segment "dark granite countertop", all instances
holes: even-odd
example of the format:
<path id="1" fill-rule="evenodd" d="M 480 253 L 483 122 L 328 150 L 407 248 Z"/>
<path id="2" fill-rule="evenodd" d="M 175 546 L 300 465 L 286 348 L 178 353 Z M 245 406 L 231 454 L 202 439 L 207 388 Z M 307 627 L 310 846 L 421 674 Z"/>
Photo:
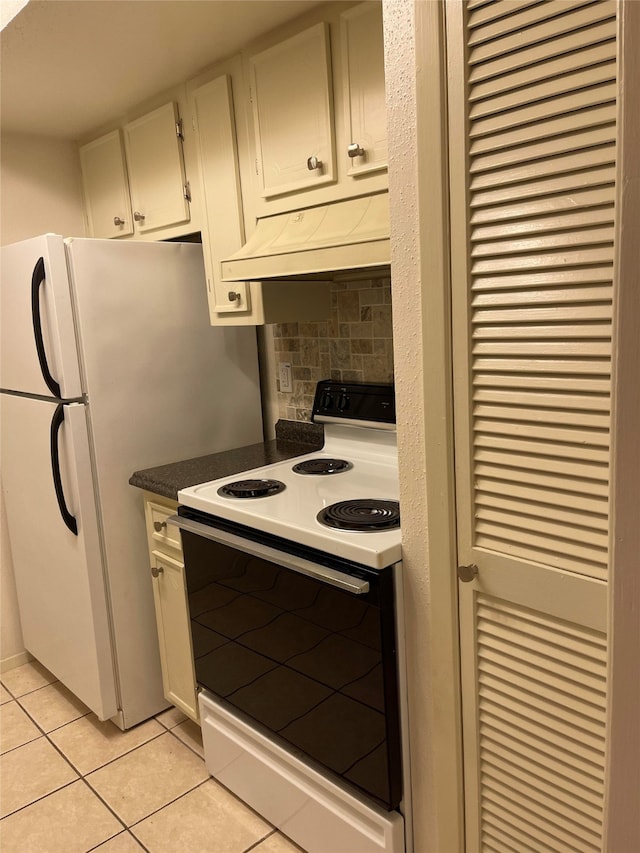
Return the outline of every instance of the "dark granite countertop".
<path id="1" fill-rule="evenodd" d="M 323 427 L 318 425 L 281 420 L 276 423 L 276 439 L 243 447 L 167 464 L 134 472 L 129 480 L 130 485 L 176 500 L 180 489 L 308 453 L 321 448 L 323 443 Z"/>

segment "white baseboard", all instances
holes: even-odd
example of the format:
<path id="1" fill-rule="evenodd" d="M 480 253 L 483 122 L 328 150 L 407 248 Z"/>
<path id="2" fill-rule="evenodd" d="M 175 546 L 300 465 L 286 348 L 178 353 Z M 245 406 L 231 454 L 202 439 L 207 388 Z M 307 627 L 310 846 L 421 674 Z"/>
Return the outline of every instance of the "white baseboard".
<path id="1" fill-rule="evenodd" d="M 4 659 L 0 660 L 0 674 L 1 674 L 31 661 L 35 659 L 26 650 L 25 651 Z"/>

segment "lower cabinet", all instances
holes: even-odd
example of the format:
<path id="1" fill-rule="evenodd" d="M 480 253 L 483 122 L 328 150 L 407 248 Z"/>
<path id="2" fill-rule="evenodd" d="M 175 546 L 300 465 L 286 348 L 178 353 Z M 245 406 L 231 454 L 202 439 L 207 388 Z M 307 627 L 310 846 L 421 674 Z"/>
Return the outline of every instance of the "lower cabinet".
<path id="1" fill-rule="evenodd" d="M 189 621 L 189 615 L 180 537 L 177 529 L 166 524 L 168 517 L 176 512 L 177 503 L 151 494 L 145 494 L 145 514 L 149 552 L 162 672 L 164 694 L 167 700 L 193 720 L 199 723 L 199 717 Z"/>

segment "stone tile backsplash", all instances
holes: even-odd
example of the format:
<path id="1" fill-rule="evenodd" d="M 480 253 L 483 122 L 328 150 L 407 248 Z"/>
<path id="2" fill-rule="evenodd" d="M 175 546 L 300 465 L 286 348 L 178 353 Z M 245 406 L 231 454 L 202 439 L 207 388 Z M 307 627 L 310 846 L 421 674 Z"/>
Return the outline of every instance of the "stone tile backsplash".
<path id="1" fill-rule="evenodd" d="M 328 321 L 276 324 L 273 329 L 277 376 L 279 378 L 279 364 L 288 362 L 292 365 L 293 387 L 292 392 L 282 392 L 277 378 L 279 417 L 290 420 L 309 421 L 317 381 L 329 378 L 346 381 L 393 382 L 393 352 L 391 298 L 391 282 L 389 278 L 332 283 L 332 316 Z"/>

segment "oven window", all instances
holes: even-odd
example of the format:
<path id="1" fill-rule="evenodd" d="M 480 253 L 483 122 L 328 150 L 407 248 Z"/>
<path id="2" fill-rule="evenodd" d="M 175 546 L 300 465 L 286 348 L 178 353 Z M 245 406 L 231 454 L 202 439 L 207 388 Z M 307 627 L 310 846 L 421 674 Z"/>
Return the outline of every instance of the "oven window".
<path id="1" fill-rule="evenodd" d="M 322 765 L 390 809 L 398 806 L 401 795 L 400 746 L 396 676 L 393 589 L 391 569 L 375 573 L 370 594 L 356 595 L 220 543 L 183 531 L 183 542 L 197 683 L 287 743 L 294 752 Z"/>

